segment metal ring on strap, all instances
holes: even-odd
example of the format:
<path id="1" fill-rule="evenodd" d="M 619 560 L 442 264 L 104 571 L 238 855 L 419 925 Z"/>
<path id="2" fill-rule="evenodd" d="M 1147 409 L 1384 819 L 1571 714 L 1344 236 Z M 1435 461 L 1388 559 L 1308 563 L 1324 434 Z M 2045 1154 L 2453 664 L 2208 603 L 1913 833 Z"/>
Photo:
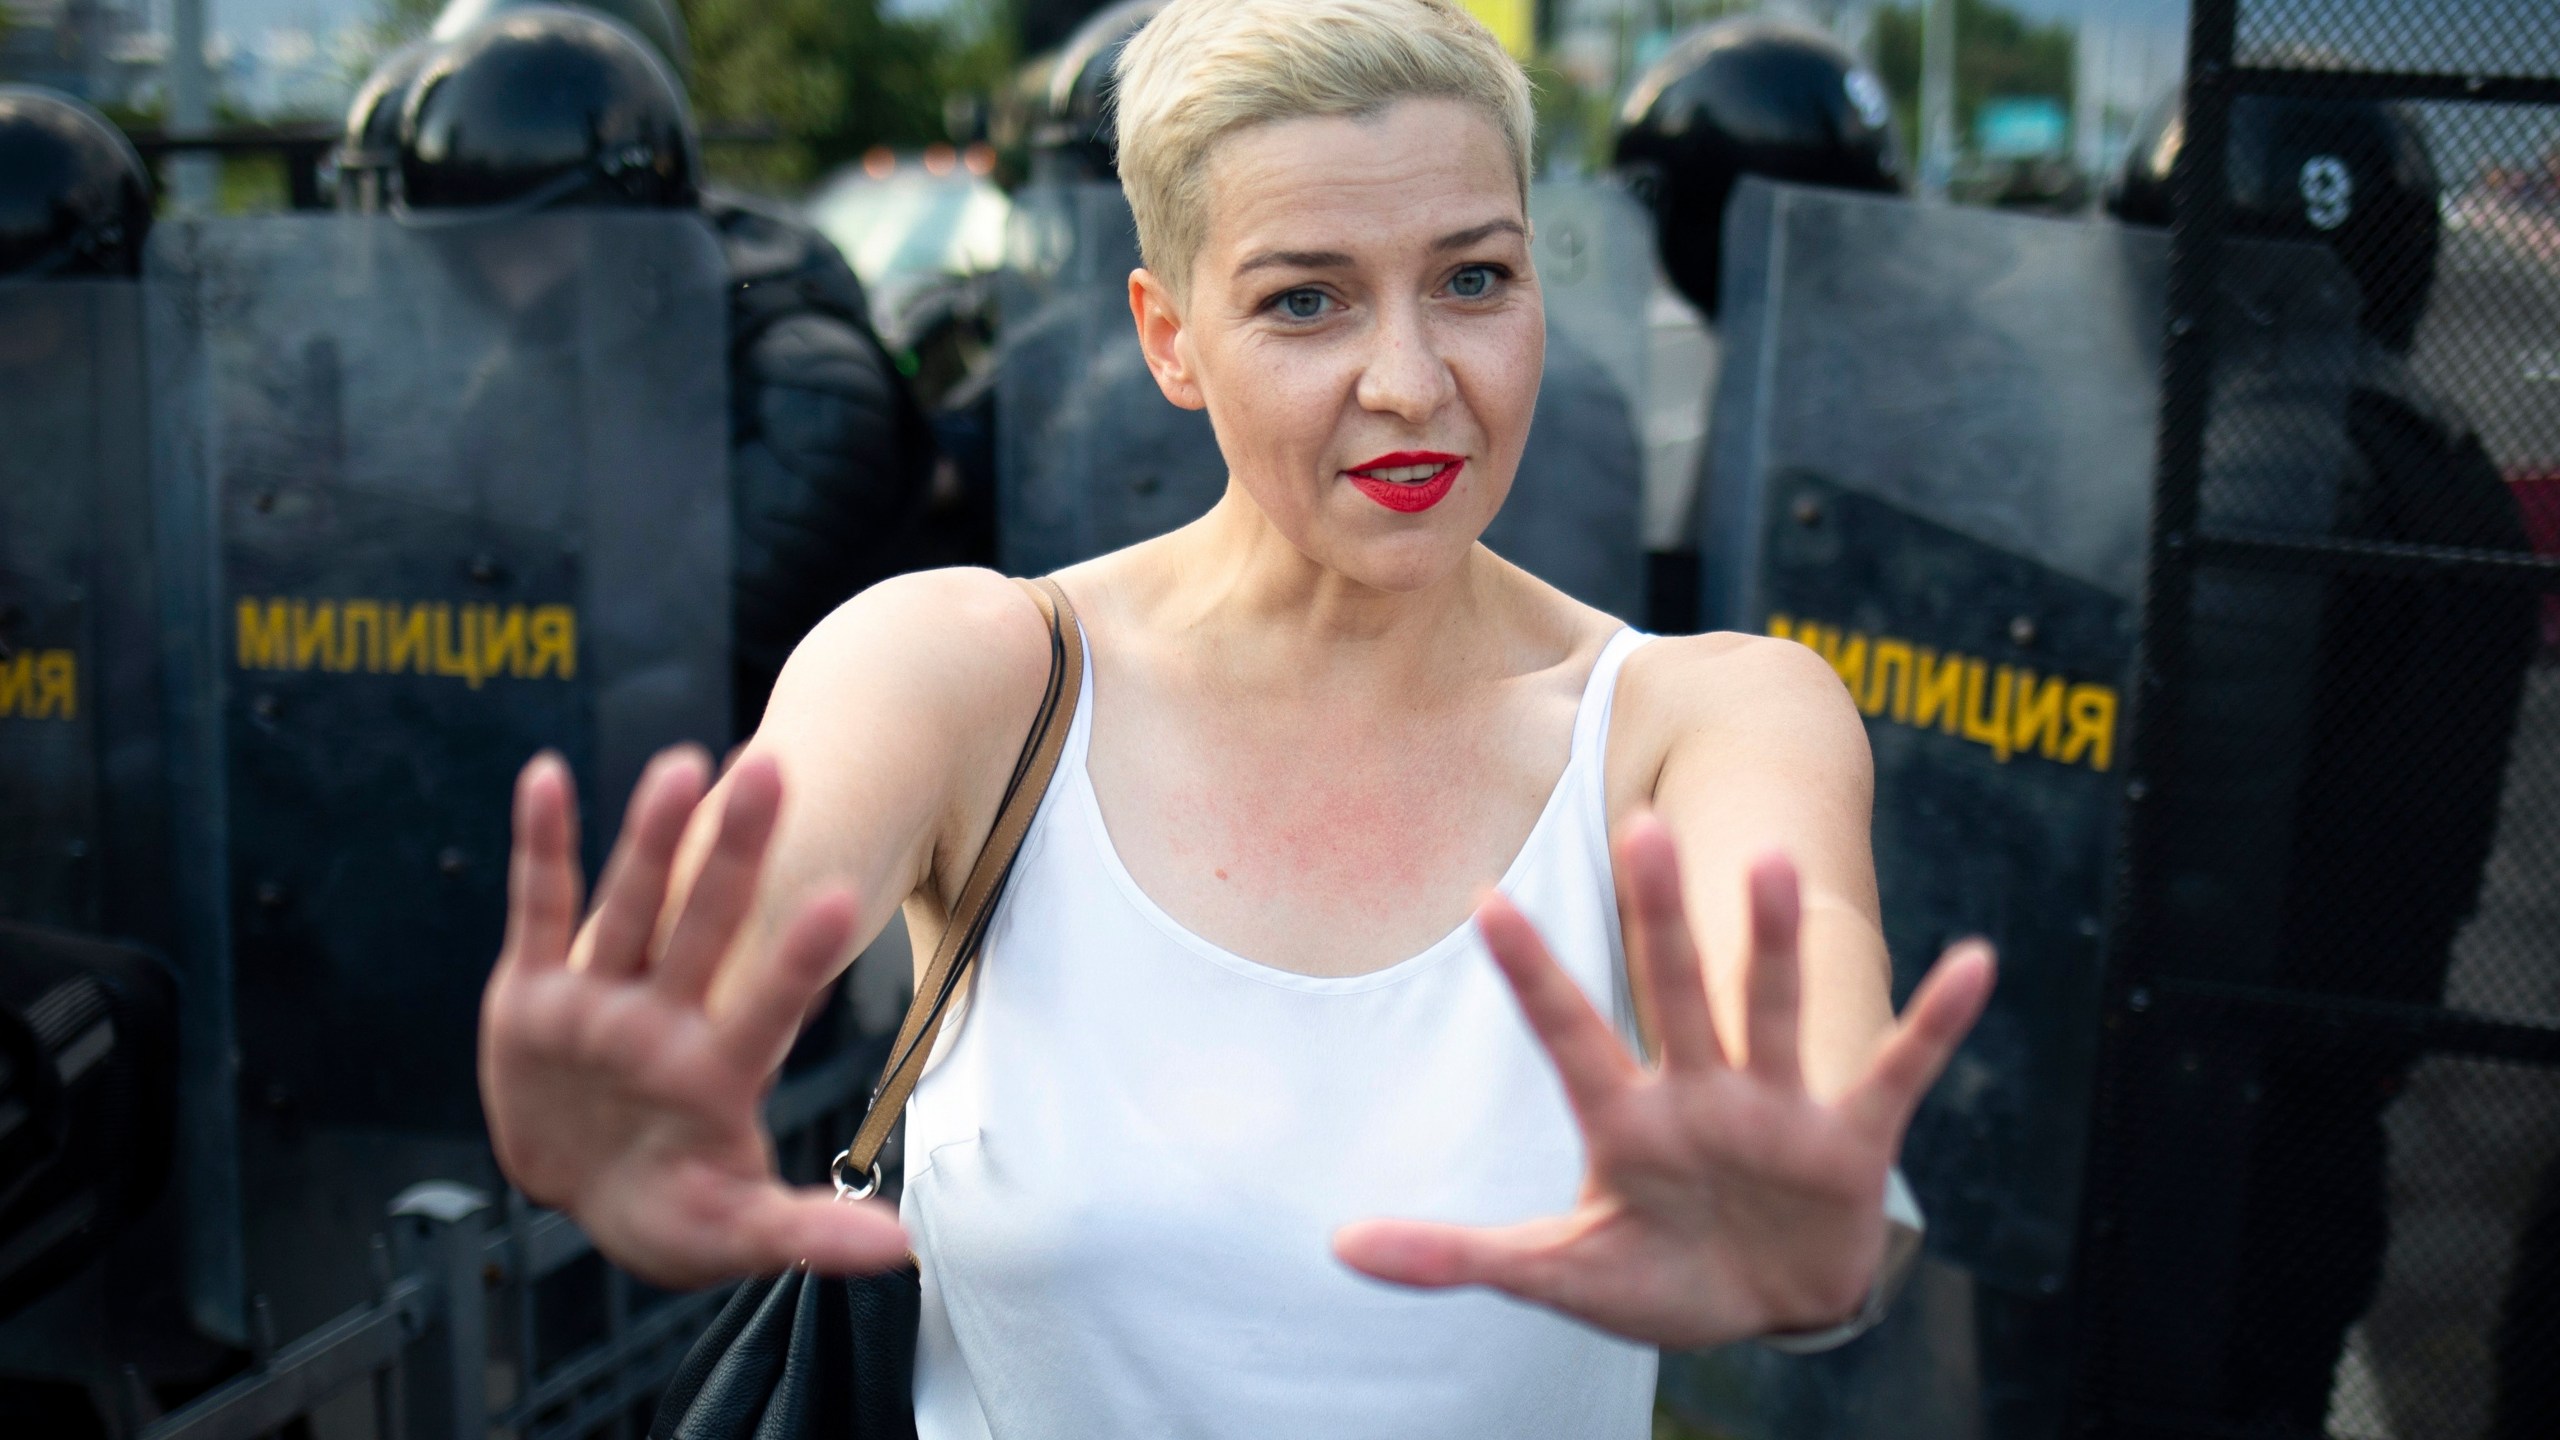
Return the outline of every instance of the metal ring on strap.
<path id="1" fill-rule="evenodd" d="M 870 1167 L 867 1175 L 858 1186 L 848 1182 L 845 1169 L 853 1157 L 848 1148 L 836 1156 L 830 1166 L 830 1176 L 835 1188 L 835 1198 L 840 1201 L 856 1201 L 868 1198 L 877 1193 L 882 1183 L 882 1170 L 876 1159 Z"/>

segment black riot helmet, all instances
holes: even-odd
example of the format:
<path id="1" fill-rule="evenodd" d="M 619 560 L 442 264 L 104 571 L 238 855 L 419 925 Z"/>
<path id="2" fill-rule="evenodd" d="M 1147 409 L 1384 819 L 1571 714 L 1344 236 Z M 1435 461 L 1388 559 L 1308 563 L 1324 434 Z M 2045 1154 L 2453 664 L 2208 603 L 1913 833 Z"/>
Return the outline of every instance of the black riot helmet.
<path id="1" fill-rule="evenodd" d="M 1046 73 L 1046 103 L 1031 142 L 1041 158 L 1042 178 L 1117 179 L 1114 69 L 1125 46 L 1164 6 L 1167 0 L 1121 0 L 1089 18 L 1067 41 Z"/>
<path id="2" fill-rule="evenodd" d="M 2232 101 L 2225 173 L 2232 234 L 2319 244 L 2330 247 L 2360 290 L 2362 328 L 2382 344 L 2404 352 L 2411 346 L 2432 287 L 2439 246 L 2440 177 L 2418 128 L 2395 107 L 2367 102 L 2243 96 Z M 2166 227 L 2176 215 L 2171 175 L 2185 140 L 2183 120 L 2175 93 L 2154 104 L 2137 127 L 2124 169 L 2105 195 L 2108 212 L 2130 224 Z"/>
<path id="3" fill-rule="evenodd" d="M 1710 317 L 1716 313 L 1723 219 L 1733 187 L 1741 175 L 1867 191 L 1899 192 L 1902 185 L 1887 96 L 1880 81 L 1840 45 L 1818 32 L 1759 17 L 1710 23 L 1684 36 L 1636 80 L 1621 110 L 1613 160 L 1655 212 L 1659 253 L 1673 282 Z"/>
<path id="4" fill-rule="evenodd" d="M 649 44 L 674 70 L 680 85 L 689 83 L 692 60 L 688 34 L 672 0 L 450 0 L 431 27 L 430 39 L 451 42 L 494 16 L 542 3 L 560 3 L 602 14 L 627 26 Z"/>
<path id="5" fill-rule="evenodd" d="M 405 102 L 414 81 L 440 47 L 432 40 L 420 40 L 401 47 L 383 59 L 365 79 L 348 108 L 337 158 L 337 201 L 340 208 L 369 213 L 385 210 L 396 193 L 400 159 L 399 128 Z"/>
<path id="6" fill-rule="evenodd" d="M 437 50 L 411 86 L 400 124 L 400 184 L 406 209 L 583 206 L 682 208 L 696 204 L 699 165 L 690 114 L 669 66 L 630 30 L 597 14 L 555 5 L 527 5 L 496 16 Z"/>
<path id="7" fill-rule="evenodd" d="M 131 276 L 137 274 L 152 212 L 149 173 L 128 139 L 100 114 L 70 97 L 38 86 L 0 85 L 0 278 Z"/>

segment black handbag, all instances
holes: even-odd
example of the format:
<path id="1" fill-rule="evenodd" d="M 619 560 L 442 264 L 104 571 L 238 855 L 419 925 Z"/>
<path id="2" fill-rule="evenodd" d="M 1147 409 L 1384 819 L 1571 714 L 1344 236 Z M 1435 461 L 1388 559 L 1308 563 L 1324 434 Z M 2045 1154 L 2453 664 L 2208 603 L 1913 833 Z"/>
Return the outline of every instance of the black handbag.
<path id="1" fill-rule="evenodd" d="M 911 1440 L 915 1434 L 911 1386 L 922 1291 L 913 1256 L 897 1269 L 869 1276 L 820 1276 L 803 1266 L 743 1283 L 685 1357 L 662 1393 L 648 1440 Z M 879 1156 L 930 1054 L 945 1012 L 977 956 L 997 900 L 1063 749 L 1081 690 L 1084 653 L 1072 606 L 1054 580 L 1029 582 L 1050 623 L 1051 668 L 1044 700 L 1014 767 L 993 830 L 971 870 L 935 953 L 922 975 L 862 1122 L 832 1168 L 839 1200 L 867 1199 L 880 1186 Z"/>

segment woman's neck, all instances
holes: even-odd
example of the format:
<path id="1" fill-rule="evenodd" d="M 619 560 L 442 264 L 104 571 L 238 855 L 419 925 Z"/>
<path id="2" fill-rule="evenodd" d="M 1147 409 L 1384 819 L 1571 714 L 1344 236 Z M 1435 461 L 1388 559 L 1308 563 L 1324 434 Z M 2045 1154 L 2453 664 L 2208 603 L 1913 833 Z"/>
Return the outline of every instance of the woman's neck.
<path id="1" fill-rule="evenodd" d="M 1325 679 L 1357 687 L 1462 685 L 1503 669 L 1496 613 L 1514 599 L 1506 564 L 1478 545 L 1447 573 L 1413 590 L 1392 590 L 1361 582 L 1309 557 L 1292 544 L 1240 488 L 1233 487 L 1205 516 L 1143 549 L 1155 551 L 1130 573 L 1124 593 L 1148 627 L 1211 648 L 1240 681 L 1277 670 L 1324 688 Z"/>

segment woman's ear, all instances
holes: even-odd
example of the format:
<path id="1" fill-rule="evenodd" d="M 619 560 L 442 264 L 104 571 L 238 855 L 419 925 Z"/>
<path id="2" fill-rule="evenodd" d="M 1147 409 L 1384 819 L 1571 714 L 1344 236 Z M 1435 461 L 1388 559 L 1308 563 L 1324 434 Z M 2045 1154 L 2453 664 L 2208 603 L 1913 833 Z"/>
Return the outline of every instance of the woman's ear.
<path id="1" fill-rule="evenodd" d="M 1206 405 L 1189 358 L 1184 318 L 1167 286 L 1147 268 L 1132 270 L 1129 280 L 1129 302 L 1140 341 L 1150 370 L 1165 397 L 1179 408 L 1201 410 Z"/>

